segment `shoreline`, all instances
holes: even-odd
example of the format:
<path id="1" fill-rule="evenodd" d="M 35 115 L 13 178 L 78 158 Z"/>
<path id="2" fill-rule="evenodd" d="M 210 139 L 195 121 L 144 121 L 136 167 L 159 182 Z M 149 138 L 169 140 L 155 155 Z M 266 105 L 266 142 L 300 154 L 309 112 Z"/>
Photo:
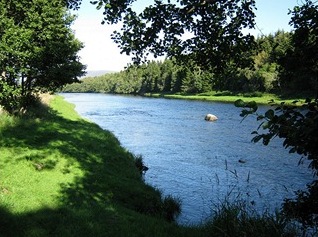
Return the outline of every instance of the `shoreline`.
<path id="1" fill-rule="evenodd" d="M 289 231 L 283 227 L 274 228 L 281 220 L 273 222 L 269 220 L 267 215 L 255 216 L 251 213 L 246 220 L 241 216 L 227 216 L 226 214 L 234 211 L 242 207 L 240 203 L 224 203 L 210 219 L 201 225 L 185 226 L 169 221 L 164 216 L 175 207 L 169 198 L 162 200 L 162 193 L 157 189 L 145 183 L 142 179 L 134 161 L 136 157 L 121 145 L 119 140 L 109 131 L 101 129 L 98 125 L 82 118 L 75 110 L 73 104 L 68 102 L 61 96 L 56 95 L 45 99 L 49 106 L 40 108 L 28 117 L 19 117 L 3 116 L 0 126 L 1 144 L 0 148 L 2 157 L 0 163 L 2 167 L 0 189 L 0 219 L 6 220 L 4 228 L 0 233 L 9 236 L 115 236 L 130 236 L 134 237 L 145 236 L 167 237 L 218 236 L 234 233 L 238 235 L 246 234 L 250 236 L 281 236 Z"/>
<path id="2" fill-rule="evenodd" d="M 265 94 L 262 96 L 253 96 L 235 95 L 231 96 L 225 95 L 216 95 L 196 94 L 192 95 L 188 94 L 189 95 L 175 94 L 153 93 L 147 93 L 143 95 L 140 96 L 156 98 L 177 99 L 191 100 L 204 101 L 212 102 L 229 103 L 234 103 L 236 100 L 241 99 L 246 102 L 249 102 L 254 101 L 258 104 L 263 105 L 269 105 L 269 102 L 274 101 L 276 105 L 277 104 L 284 102 L 291 105 L 296 100 L 302 103 L 306 100 L 301 98 L 283 99 L 279 98 L 277 95 L 271 94 Z"/>
<path id="3" fill-rule="evenodd" d="M 287 105 L 300 106 L 305 102 L 305 98 L 301 97 L 301 96 L 293 98 L 289 97 L 290 98 L 281 98 L 277 95 L 273 94 L 264 94 L 260 96 L 246 95 L 242 94 L 234 95 L 224 95 L 213 92 L 208 93 L 192 94 L 181 94 L 175 93 L 177 94 L 167 93 L 155 93 L 133 94 L 116 93 L 98 92 L 80 92 L 64 91 L 60 94 L 67 93 L 88 93 L 107 94 L 114 95 L 133 96 L 137 96 L 153 98 L 175 99 L 190 100 L 226 103 L 233 103 L 237 100 L 241 99 L 245 102 L 251 102 L 253 101 L 260 105 L 268 105 L 272 100 L 274 105 L 278 105 L 283 102 Z M 298 100 L 298 104 L 293 103 Z"/>

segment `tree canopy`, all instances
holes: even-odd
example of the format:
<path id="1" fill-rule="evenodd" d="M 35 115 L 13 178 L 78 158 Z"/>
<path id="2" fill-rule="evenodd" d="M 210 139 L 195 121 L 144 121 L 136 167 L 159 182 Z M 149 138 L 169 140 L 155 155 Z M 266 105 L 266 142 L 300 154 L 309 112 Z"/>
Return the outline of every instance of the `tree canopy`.
<path id="1" fill-rule="evenodd" d="M 179 64 L 175 58 L 156 61 L 152 61 L 139 65 L 131 65 L 124 71 L 81 80 L 82 83 L 69 85 L 63 88 L 63 91 L 74 92 L 92 92 L 123 93 L 141 94 L 150 93 L 209 93 L 213 90 L 223 94 L 241 95 L 248 96 L 255 95 L 259 96 L 263 93 L 275 93 L 279 94 L 288 93 L 291 88 L 297 93 L 299 88 L 291 86 L 296 84 L 292 80 L 286 85 L 280 82 L 283 80 L 281 72 L 282 68 L 279 63 L 285 56 L 288 49 L 292 47 L 291 39 L 293 33 L 281 31 L 277 31 L 276 33 L 256 38 L 255 44 L 256 48 L 250 49 L 251 59 L 254 65 L 253 67 L 237 68 L 228 61 L 228 67 L 224 69 L 223 73 L 216 73 L 203 69 L 194 61 L 189 61 L 185 64 Z M 311 94 L 314 94 L 314 90 L 310 90 Z"/>
<path id="2" fill-rule="evenodd" d="M 295 7 L 290 13 L 292 15 L 290 23 L 295 28 L 292 38 L 292 47 L 287 52 L 286 56 L 281 60 L 281 64 L 285 70 L 282 84 L 291 84 L 288 86 L 295 86 L 305 91 L 314 89 L 316 92 L 316 98 L 318 98 L 318 7 L 317 2 L 309 1 L 307 0 L 303 5 Z M 290 83 L 291 80 L 293 84 Z"/>
<path id="3" fill-rule="evenodd" d="M 253 41 L 253 36 L 241 33 L 243 28 L 253 28 L 255 23 L 254 20 L 255 0 L 235 0 L 231 1 L 225 0 L 203 0 L 199 1 L 183 0 L 170 1 L 156 0 L 139 13 L 134 10 L 133 3 L 135 1 L 129 0 L 114 1 L 112 0 L 100 0 L 98 1 L 90 1 L 99 9 L 103 9 L 104 16 L 103 23 L 112 24 L 116 24 L 120 22 L 122 26 L 120 30 L 114 32 L 112 36 L 113 40 L 118 44 L 122 52 L 133 56 L 133 60 L 138 63 L 143 61 L 148 54 L 153 54 L 155 57 L 164 55 L 177 58 L 181 62 L 185 62 L 193 60 L 202 67 L 216 71 L 221 71 L 225 68 L 229 61 L 236 65 L 245 65 L 249 62 L 248 57 L 242 57 L 242 52 L 247 52 Z"/>
<path id="4" fill-rule="evenodd" d="M 242 28 L 254 28 L 254 20 L 255 0 L 197 0 L 182 0 L 170 1 L 156 0 L 139 13 L 133 10 L 133 0 L 100 0 L 91 2 L 99 9 L 103 8 L 104 19 L 102 23 L 115 24 L 121 21 L 122 25 L 121 31 L 114 32 L 112 37 L 119 46 L 123 53 L 132 54 L 135 62 L 139 63 L 150 53 L 156 56 L 166 55 L 184 63 L 193 62 L 200 67 L 217 73 L 221 72 L 228 77 L 239 68 L 245 68 L 248 64 L 251 50 L 246 50 L 253 46 L 254 41 L 251 35 L 242 33 Z M 299 88 L 305 92 L 313 88 L 316 92 L 316 100 L 307 99 L 302 112 L 297 108 L 287 108 L 283 105 L 258 116 L 259 120 L 267 120 L 263 127 L 268 131 L 264 134 L 256 133 L 255 142 L 262 140 L 265 145 L 274 137 L 278 136 L 284 139 L 284 146 L 308 158 L 311 162 L 311 167 L 314 171 L 315 178 L 317 178 L 317 155 L 318 85 L 318 10 L 317 1 L 305 0 L 299 6 L 295 6 L 290 13 L 292 15 L 290 23 L 295 29 L 290 39 L 291 47 L 282 51 L 278 49 L 273 50 L 271 56 L 275 58 L 279 55 L 280 60 L 278 67 L 282 76 L 282 80 L 278 81 L 277 87 L 286 87 L 292 85 Z M 308 191 L 299 191 L 296 200 L 286 200 L 284 210 L 288 216 L 300 220 L 304 225 L 317 226 L 318 222 L 317 214 L 318 184 L 317 180 L 308 186 Z M 251 108 L 243 111 L 243 116 L 256 112 L 257 108 L 255 103 L 246 104 L 239 101 L 236 105 Z M 271 59 L 265 55 L 262 59 Z M 288 42 L 288 38 L 282 39 Z"/>
<path id="5" fill-rule="evenodd" d="M 32 101 L 37 92 L 50 92 L 54 91 L 67 83 L 76 82 L 78 77 L 84 74 L 85 67 L 79 61 L 77 53 L 83 46 L 74 36 L 70 26 L 74 19 L 66 10 L 65 5 L 62 0 L 54 0 L 50 1 L 44 0 L 10 0 L 12 1 L 0 0 L 0 6 L 1 10 L 0 15 L 0 70 L 1 74 L 0 85 L 0 103 L 9 113 L 14 113 L 23 108 L 27 107 Z"/>

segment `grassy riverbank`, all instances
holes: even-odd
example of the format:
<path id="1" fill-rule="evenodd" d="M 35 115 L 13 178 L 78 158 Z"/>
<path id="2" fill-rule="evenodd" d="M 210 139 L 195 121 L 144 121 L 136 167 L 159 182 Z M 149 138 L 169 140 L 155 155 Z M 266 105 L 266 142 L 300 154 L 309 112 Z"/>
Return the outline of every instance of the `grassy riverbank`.
<path id="1" fill-rule="evenodd" d="M 195 227 L 183 227 L 167 221 L 165 217 L 169 211 L 169 202 L 165 202 L 159 191 L 144 183 L 138 169 L 136 168 L 134 155 L 121 147 L 120 143 L 112 133 L 103 130 L 95 124 L 81 118 L 74 110 L 74 106 L 66 102 L 62 98 L 57 96 L 50 103 L 49 107 L 44 106 L 23 117 L 12 117 L 5 114 L 0 114 L 0 170 L 0 236 L 150 236 L 281 236 L 284 227 L 279 219 L 267 216 L 249 216 L 237 205 L 233 207 L 225 206 L 219 209 L 214 218 L 206 225 Z"/>
<path id="2" fill-rule="evenodd" d="M 211 92 L 195 94 L 179 94 L 157 93 L 149 93 L 145 94 L 145 96 L 162 98 L 175 99 L 197 100 L 218 102 L 233 103 L 238 99 L 242 99 L 247 102 L 254 101 L 258 104 L 264 104 L 264 105 L 269 103 L 269 101 L 274 100 L 278 104 L 283 101 L 286 103 L 291 103 L 296 100 L 304 101 L 306 97 L 301 95 L 287 96 L 280 96 L 275 94 L 259 93 L 234 93 L 227 91 L 221 92 L 211 91 Z"/>
<path id="3" fill-rule="evenodd" d="M 181 228 L 174 224 L 170 223 L 164 219 L 165 211 L 160 192 L 144 183 L 138 170 L 135 165 L 134 156 L 119 145 L 119 141 L 109 132 L 103 130 L 96 125 L 80 118 L 75 112 L 73 106 L 63 101 L 60 97 L 56 97 L 51 103 L 51 108 L 42 108 L 40 116 L 32 116 L 20 118 L 15 118 L 2 114 L 0 128 L 1 143 L 0 150 L 1 157 L 0 162 L 0 236 L 193 236 L 195 230 Z"/>

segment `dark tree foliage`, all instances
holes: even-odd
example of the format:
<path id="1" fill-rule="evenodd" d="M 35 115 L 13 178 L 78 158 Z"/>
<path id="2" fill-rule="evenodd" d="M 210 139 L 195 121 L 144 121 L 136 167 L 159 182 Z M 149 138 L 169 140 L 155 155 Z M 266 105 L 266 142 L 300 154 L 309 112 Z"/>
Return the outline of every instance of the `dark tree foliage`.
<path id="1" fill-rule="evenodd" d="M 318 99 L 318 6 L 317 2 L 309 1 L 308 0 L 301 6 L 296 6 L 291 13 L 292 15 L 290 24 L 295 28 L 294 34 L 292 36 L 292 47 L 287 52 L 286 56 L 281 58 L 280 62 L 284 69 L 284 72 L 282 78 L 282 86 L 289 88 L 292 90 L 295 88 L 300 89 L 305 91 L 316 92 L 316 96 Z"/>
<path id="2" fill-rule="evenodd" d="M 170 1 L 155 0 L 153 4 L 148 6 L 140 13 L 136 13 L 133 9 L 133 0 L 100 0 L 98 1 L 91 1 L 99 9 L 103 8 L 104 13 L 104 18 L 103 23 L 113 24 L 122 23 L 122 27 L 120 31 L 115 31 L 112 36 L 115 42 L 119 45 L 121 52 L 129 55 L 133 55 L 133 60 L 137 63 L 144 61 L 148 54 L 153 54 L 155 57 L 165 55 L 168 57 L 176 57 L 178 61 L 185 62 L 191 60 L 195 61 L 200 67 L 211 69 L 214 71 L 222 71 L 230 60 L 238 66 L 247 65 L 250 61 L 248 55 L 242 57 L 242 52 L 249 52 L 247 49 L 254 43 L 252 35 L 242 35 L 242 28 L 254 28 L 254 18 L 255 0 L 203 0 L 199 1 L 189 0 L 177 0 L 172 3 Z"/>
<path id="3" fill-rule="evenodd" d="M 303 160 L 305 158 L 311 162 L 309 166 L 313 171 L 314 176 L 317 180 L 318 170 L 318 100 L 312 100 L 308 99 L 301 107 L 287 105 L 283 103 L 279 106 L 275 106 L 274 102 L 271 104 L 276 108 L 266 111 L 265 114 L 257 114 L 257 111 L 258 108 L 255 102 L 246 103 L 241 100 L 236 101 L 235 105 L 238 107 L 243 107 L 241 115 L 243 117 L 256 113 L 258 121 L 262 121 L 257 131 L 251 132 L 255 135 L 252 141 L 256 142 L 262 141 L 264 145 L 268 145 L 271 140 L 276 137 L 283 139 L 283 146 L 291 153 L 297 153 L 301 155 Z M 316 180 L 307 186 L 309 190 L 303 191 L 296 191 L 297 197 L 295 200 L 291 199 L 286 199 L 283 205 L 283 212 L 289 217 L 298 219 L 303 224 L 306 226 L 318 225 L 318 181 Z M 265 133 L 259 132 L 261 127 Z"/>
<path id="4" fill-rule="evenodd" d="M 296 191 L 297 197 L 294 199 L 286 199 L 283 205 L 283 211 L 287 217 L 296 219 L 302 223 L 305 228 L 308 227 L 318 226 L 318 145 L 318 98 L 314 99 L 307 99 L 301 107 L 297 106 L 288 106 L 283 103 L 275 108 L 267 111 L 264 115 L 260 114 L 256 118 L 262 122 L 259 128 L 264 128 L 266 132 L 261 134 L 259 131 L 254 131 L 255 136 L 252 141 L 257 142 L 261 140 L 265 146 L 275 137 L 283 138 L 284 142 L 283 145 L 292 153 L 297 153 L 310 161 L 310 167 L 313 171 L 315 181 L 307 185 L 307 191 Z M 317 48 L 318 38 L 318 8 L 316 3 L 307 0 L 303 6 L 296 6 L 292 12 L 291 24 L 296 28 L 292 38 L 293 49 L 287 53 L 285 60 L 285 69 L 292 80 L 298 79 L 299 84 L 310 85 L 317 91 L 316 84 L 310 84 L 313 77 L 317 83 L 317 76 L 318 54 Z M 244 117 L 250 114 L 257 113 L 257 106 L 255 102 L 248 103 L 238 100 L 236 106 L 245 108 L 240 115 Z M 301 87 L 299 90 L 308 88 Z"/>
<path id="5" fill-rule="evenodd" d="M 235 94 L 243 94 L 247 96 L 254 95 L 260 95 L 264 92 L 280 92 L 278 85 L 280 80 L 278 60 L 282 57 L 290 46 L 291 33 L 279 31 L 274 34 L 260 37 L 256 41 L 256 49 L 252 50 L 254 64 L 254 68 L 238 68 L 229 61 L 226 69 L 221 73 L 214 73 L 209 70 L 204 69 L 197 65 L 195 61 L 189 60 L 184 63 L 177 62 L 174 58 L 172 60 L 166 59 L 163 61 L 150 61 L 147 63 L 139 65 L 131 65 L 123 72 L 113 73 L 112 75 L 96 77 L 92 80 L 82 80 L 81 85 L 68 85 L 64 90 L 71 92 L 90 92 L 127 93 L 139 94 L 150 93 L 198 93 L 211 92 L 211 90 L 226 91 Z"/>
<path id="6" fill-rule="evenodd" d="M 63 0 L 65 5 L 68 9 L 78 10 L 80 7 L 82 0 Z"/>
<path id="7" fill-rule="evenodd" d="M 0 105 L 8 112 L 13 114 L 18 113 L 24 110 L 35 102 L 38 93 L 47 92 L 53 92 L 60 88 L 65 84 L 78 81 L 78 77 L 84 74 L 85 66 L 80 63 L 77 53 L 83 46 L 75 37 L 70 27 L 75 17 L 67 13 L 63 0 L 12 0 L 8 1 L 4 0 L 0 0 L 0 7 L 2 10 L 0 13 Z"/>

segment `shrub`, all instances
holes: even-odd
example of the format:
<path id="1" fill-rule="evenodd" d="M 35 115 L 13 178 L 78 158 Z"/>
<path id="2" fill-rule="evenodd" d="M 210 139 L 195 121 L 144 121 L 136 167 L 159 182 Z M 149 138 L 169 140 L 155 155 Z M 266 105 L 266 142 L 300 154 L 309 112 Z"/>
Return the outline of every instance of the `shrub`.
<path id="1" fill-rule="evenodd" d="M 226 201 L 221 204 L 214 210 L 214 214 L 211 220 L 206 224 L 207 232 L 215 236 L 227 236 L 236 237 L 247 236 L 251 237 L 255 236 L 259 237 L 263 236 L 265 237 L 272 236 L 270 237 L 278 236 L 276 237 L 287 236 L 296 236 L 296 232 L 294 228 L 289 226 L 287 221 L 279 214 L 271 215 L 267 213 L 259 214 L 254 210 L 250 207 L 243 201 L 239 201 L 235 203 L 230 203 Z"/>
<path id="2" fill-rule="evenodd" d="M 165 197 L 163 201 L 163 209 L 165 218 L 170 222 L 176 221 L 175 220 L 181 212 L 181 200 L 177 198 L 175 198 L 170 195 L 169 195 Z"/>

